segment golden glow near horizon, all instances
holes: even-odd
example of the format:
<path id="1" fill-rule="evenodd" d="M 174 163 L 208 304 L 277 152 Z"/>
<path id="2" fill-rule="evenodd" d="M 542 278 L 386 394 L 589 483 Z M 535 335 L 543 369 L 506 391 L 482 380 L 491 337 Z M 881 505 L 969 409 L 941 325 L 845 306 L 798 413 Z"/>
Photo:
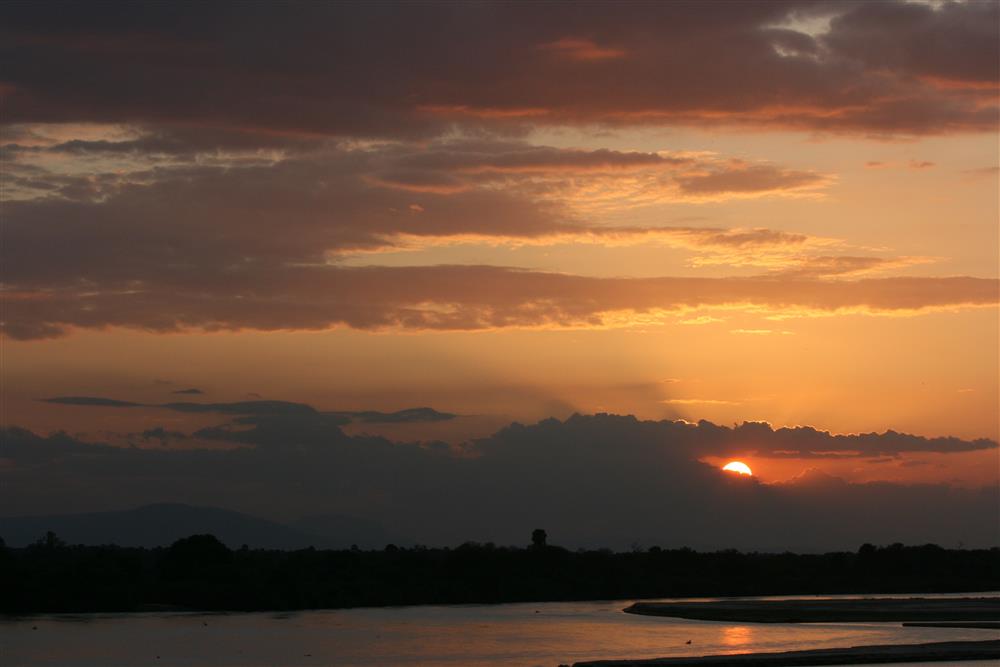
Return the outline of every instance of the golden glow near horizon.
<path id="1" fill-rule="evenodd" d="M 739 461 L 733 461 L 726 464 L 722 469 L 725 471 L 737 473 L 740 475 L 752 476 L 753 472 L 747 464 Z"/>

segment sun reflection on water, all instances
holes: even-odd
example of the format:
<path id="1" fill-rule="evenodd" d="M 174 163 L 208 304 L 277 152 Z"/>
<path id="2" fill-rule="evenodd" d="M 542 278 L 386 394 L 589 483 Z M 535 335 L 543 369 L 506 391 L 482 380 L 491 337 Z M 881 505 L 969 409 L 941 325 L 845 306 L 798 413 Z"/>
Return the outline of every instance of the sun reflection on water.
<path id="1" fill-rule="evenodd" d="M 722 644 L 728 648 L 737 649 L 741 649 L 752 643 L 753 639 L 753 632 L 752 628 L 745 626 L 731 626 L 723 629 L 722 640 Z"/>

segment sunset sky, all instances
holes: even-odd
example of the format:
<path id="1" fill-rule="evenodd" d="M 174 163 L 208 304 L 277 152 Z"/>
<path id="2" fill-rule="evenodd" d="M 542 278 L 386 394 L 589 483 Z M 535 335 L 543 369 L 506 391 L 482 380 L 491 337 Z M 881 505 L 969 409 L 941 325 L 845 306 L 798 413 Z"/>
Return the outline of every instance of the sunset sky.
<path id="1" fill-rule="evenodd" d="M 998 141 L 998 2 L 721 1 L 697 3 L 339 3 L 83 4 L 4 3 L 0 11 L 2 122 L 3 425 L 42 435 L 64 430 L 73 442 L 185 451 L 247 445 L 236 434 L 266 426 L 260 412 L 229 405 L 261 400 L 306 404 L 322 414 L 433 408 L 407 417 L 341 415 L 323 426 L 334 433 L 383 435 L 393 442 L 436 442 L 458 461 L 507 424 L 600 413 L 733 426 L 767 421 L 766 433 L 733 430 L 724 447 L 692 445 L 685 459 L 719 465 L 738 457 L 768 486 L 821 474 L 855 485 L 882 480 L 910 488 L 994 489 L 1000 482 L 1000 271 Z M 129 506 L 133 501 L 192 500 L 179 491 L 94 495 L 84 472 L 58 500 L 22 494 L 20 514 Z M 26 490 L 74 477 L 72 464 L 55 474 L 13 453 L 0 468 Z M 340 500 L 322 510 L 365 514 L 365 504 Z M 267 513 L 237 496 L 227 505 Z M 213 403 L 216 407 L 163 407 L 176 402 Z"/>

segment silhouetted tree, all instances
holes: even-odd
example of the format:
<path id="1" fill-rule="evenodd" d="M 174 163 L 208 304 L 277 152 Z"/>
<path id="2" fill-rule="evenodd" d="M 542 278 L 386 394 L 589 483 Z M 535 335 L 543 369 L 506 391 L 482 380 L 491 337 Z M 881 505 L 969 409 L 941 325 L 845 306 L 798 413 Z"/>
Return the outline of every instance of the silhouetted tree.
<path id="1" fill-rule="evenodd" d="M 533 547 L 537 549 L 542 549 L 546 547 L 547 543 L 547 532 L 543 529 L 537 528 L 533 530 L 531 538 Z"/>
<path id="2" fill-rule="evenodd" d="M 48 550 L 53 550 L 65 547 L 66 543 L 57 536 L 52 530 L 46 532 L 45 536 L 36 541 L 35 546 Z"/>
<path id="3" fill-rule="evenodd" d="M 200 534 L 178 540 L 167 549 L 162 566 L 163 579 L 167 584 L 166 594 L 176 603 L 197 608 L 212 609 L 227 608 L 237 596 L 238 579 L 233 552 L 214 536 L 209 534 Z"/>
<path id="4" fill-rule="evenodd" d="M 165 573 L 171 579 L 193 579 L 210 578 L 229 569 L 232 563 L 232 552 L 214 536 L 209 534 L 199 534 L 178 540 L 168 549 L 164 565 Z"/>

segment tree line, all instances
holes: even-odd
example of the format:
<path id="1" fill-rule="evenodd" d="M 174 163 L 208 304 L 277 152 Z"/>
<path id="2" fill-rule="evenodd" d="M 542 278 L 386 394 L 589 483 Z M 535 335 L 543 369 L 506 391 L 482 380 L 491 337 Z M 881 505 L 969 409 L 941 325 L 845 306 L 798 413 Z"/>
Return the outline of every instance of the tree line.
<path id="1" fill-rule="evenodd" d="M 571 550 L 547 544 L 544 531 L 534 531 L 531 544 L 522 548 L 468 542 L 455 548 L 399 547 L 390 544 L 381 550 L 294 550 L 230 549 L 211 535 L 194 535 L 158 549 L 68 545 L 51 533 L 26 548 L 0 547 L 0 613 L 106 612 L 183 609 L 204 610 L 282 610 L 396 605 L 799 594 L 960 592 L 1000 589 L 1000 550 L 951 550 L 936 546 L 864 545 L 857 551 L 819 554 L 711 552 L 653 547 L 617 553 L 606 550 Z"/>

